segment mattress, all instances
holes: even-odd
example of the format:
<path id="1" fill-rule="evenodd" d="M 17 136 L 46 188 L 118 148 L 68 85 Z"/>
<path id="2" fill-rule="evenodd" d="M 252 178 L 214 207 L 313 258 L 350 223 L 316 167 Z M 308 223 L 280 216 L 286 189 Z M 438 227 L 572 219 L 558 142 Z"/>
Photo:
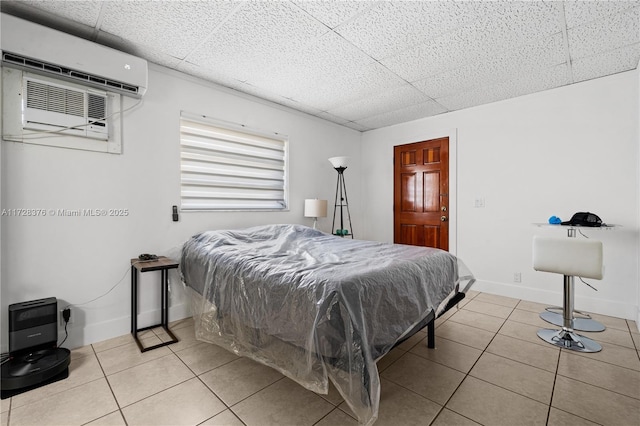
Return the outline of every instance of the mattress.
<path id="1" fill-rule="evenodd" d="M 372 424 L 378 416 L 379 383 L 376 361 L 421 324 L 437 316 L 449 300 L 458 292 L 466 292 L 475 280 L 462 261 L 446 251 L 430 248 L 339 238 L 301 225 L 269 225 L 240 230 L 207 231 L 194 236 L 183 245 L 180 270 L 183 283 L 193 290 L 193 310 L 197 338 L 226 348 L 241 356 L 246 356 L 274 368 L 312 391 L 327 394 L 330 379 L 362 424 Z"/>

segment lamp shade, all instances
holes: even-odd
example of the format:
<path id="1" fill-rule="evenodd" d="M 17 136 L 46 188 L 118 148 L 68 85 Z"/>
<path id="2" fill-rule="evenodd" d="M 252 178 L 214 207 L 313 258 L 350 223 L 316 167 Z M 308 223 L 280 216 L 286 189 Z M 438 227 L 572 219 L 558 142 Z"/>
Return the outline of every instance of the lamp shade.
<path id="1" fill-rule="evenodd" d="M 334 168 L 347 168 L 349 159 L 350 158 L 345 156 L 342 156 L 338 157 L 332 157 L 327 160 L 330 161 Z"/>
<path id="2" fill-rule="evenodd" d="M 304 217 L 313 217 L 315 218 L 320 217 L 327 217 L 327 200 L 311 199 L 306 199 L 304 207 Z"/>

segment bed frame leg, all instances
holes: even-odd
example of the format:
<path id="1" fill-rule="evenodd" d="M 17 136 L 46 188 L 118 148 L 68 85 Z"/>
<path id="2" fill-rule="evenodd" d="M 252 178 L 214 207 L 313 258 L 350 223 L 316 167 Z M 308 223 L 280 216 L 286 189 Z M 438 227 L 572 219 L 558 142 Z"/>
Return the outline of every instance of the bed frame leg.
<path id="1" fill-rule="evenodd" d="M 435 319 L 432 319 L 427 325 L 428 338 L 427 339 L 427 347 L 431 349 L 435 349 Z"/>

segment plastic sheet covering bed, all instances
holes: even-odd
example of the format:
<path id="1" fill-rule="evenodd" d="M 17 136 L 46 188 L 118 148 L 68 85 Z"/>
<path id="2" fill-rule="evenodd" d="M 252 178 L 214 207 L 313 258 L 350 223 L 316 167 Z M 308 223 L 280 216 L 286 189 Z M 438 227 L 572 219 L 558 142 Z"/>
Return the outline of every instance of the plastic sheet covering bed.
<path id="1" fill-rule="evenodd" d="M 208 231 L 194 236 L 183 245 L 180 267 L 183 282 L 192 289 L 196 337 L 218 345 L 272 367 L 312 391 L 326 394 L 331 380 L 362 424 L 372 424 L 377 418 L 380 388 L 376 362 L 421 322 L 434 316 L 457 291 L 466 292 L 474 279 L 462 262 L 448 252 L 429 248 L 346 239 L 330 235 L 299 225 L 270 225 L 240 230 Z"/>

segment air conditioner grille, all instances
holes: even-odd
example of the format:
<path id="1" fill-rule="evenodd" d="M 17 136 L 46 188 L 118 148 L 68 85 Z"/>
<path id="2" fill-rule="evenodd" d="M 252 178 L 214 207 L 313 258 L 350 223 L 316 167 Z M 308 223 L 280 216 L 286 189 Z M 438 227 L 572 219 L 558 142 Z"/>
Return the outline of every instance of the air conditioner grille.
<path id="1" fill-rule="evenodd" d="M 49 85 L 29 80 L 27 83 L 27 107 L 37 109 L 82 117 L 84 116 L 84 93 L 81 92 Z"/>
<path id="2" fill-rule="evenodd" d="M 139 94 L 139 88 L 122 82 L 84 73 L 71 69 L 66 68 L 53 64 L 11 53 L 3 52 L 2 57 L 2 61 L 9 64 L 13 64 L 28 69 L 38 70 L 47 74 L 54 74 L 77 81 L 81 81 L 96 86 L 100 87 L 105 90 L 113 89 L 130 94 Z"/>
<path id="3" fill-rule="evenodd" d="M 23 77 L 26 88 L 25 107 L 23 113 L 23 128 L 31 130 L 43 130 L 48 131 L 53 130 L 57 133 L 64 133 L 104 140 L 109 139 L 107 102 L 108 98 L 106 93 L 99 93 L 92 89 L 79 89 L 55 83 L 50 83 L 30 77 Z"/>
<path id="4" fill-rule="evenodd" d="M 88 96 L 88 117 L 91 119 L 103 120 L 106 116 L 106 99 L 104 96 L 100 96 L 89 93 Z"/>

